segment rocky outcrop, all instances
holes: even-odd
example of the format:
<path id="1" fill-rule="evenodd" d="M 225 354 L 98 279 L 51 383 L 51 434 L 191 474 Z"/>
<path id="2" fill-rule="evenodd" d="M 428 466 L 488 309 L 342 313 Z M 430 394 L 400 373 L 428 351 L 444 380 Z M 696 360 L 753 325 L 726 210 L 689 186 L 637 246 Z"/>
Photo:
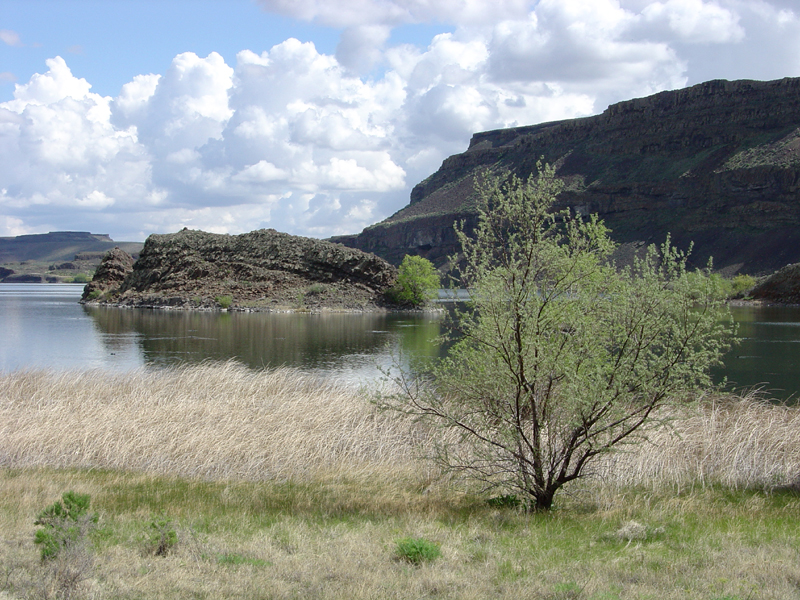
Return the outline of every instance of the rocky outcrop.
<path id="1" fill-rule="evenodd" d="M 185 229 L 179 233 L 149 236 L 138 259 L 119 285 L 95 295 L 94 301 L 119 305 L 199 308 L 230 307 L 245 309 L 369 309 L 382 305 L 384 291 L 396 282 L 396 269 L 385 261 L 371 254 L 333 243 L 280 233 L 274 230 L 262 230 L 240 235 L 223 235 Z M 87 301 L 91 292 L 88 285 L 83 296 Z"/>
<path id="2" fill-rule="evenodd" d="M 95 272 L 92 281 L 84 287 L 82 301 L 95 300 L 106 294 L 114 294 L 133 271 L 134 260 L 131 255 L 116 246 L 104 256 Z"/>
<path id="3" fill-rule="evenodd" d="M 439 170 L 413 189 L 409 205 L 388 219 L 353 236 L 334 238 L 342 243 L 378 254 L 397 265 L 406 253 L 423 255 L 439 264 L 459 250 L 452 223 L 464 219 L 469 227 L 475 220 L 475 178 L 484 171 L 513 171 L 523 178 L 534 172 L 539 158 L 557 166 L 557 173 L 568 183 L 558 202 L 586 214 L 598 213 L 612 230 L 612 237 L 627 248 L 663 241 L 669 232 L 674 243 L 684 248 L 694 242 L 694 264 L 704 266 L 711 255 L 716 268 L 730 274 L 741 272 L 763 274 L 800 260 L 800 78 L 767 82 L 747 81 L 715 81 L 616 104 L 597 116 L 474 134 L 467 152 L 446 159 Z"/>
<path id="4" fill-rule="evenodd" d="M 790 264 L 781 269 L 758 283 L 748 294 L 752 299 L 777 304 L 800 304 L 800 264 Z"/>

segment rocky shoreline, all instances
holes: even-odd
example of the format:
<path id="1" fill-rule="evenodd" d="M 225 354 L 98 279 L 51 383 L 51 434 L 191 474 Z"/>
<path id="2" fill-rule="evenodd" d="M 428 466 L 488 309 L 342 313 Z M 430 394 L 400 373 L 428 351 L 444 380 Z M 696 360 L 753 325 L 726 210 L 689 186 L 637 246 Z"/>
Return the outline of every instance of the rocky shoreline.
<path id="1" fill-rule="evenodd" d="M 171 310 L 221 310 L 247 312 L 348 312 L 381 311 L 397 308 L 385 298 L 385 292 L 396 283 L 397 269 L 375 255 L 330 242 L 281 233 L 274 230 L 261 230 L 239 235 L 214 234 L 186 229 L 177 233 L 149 236 L 139 257 L 135 262 L 128 254 L 116 247 L 106 255 L 91 282 L 85 287 L 81 302 L 90 305 Z"/>

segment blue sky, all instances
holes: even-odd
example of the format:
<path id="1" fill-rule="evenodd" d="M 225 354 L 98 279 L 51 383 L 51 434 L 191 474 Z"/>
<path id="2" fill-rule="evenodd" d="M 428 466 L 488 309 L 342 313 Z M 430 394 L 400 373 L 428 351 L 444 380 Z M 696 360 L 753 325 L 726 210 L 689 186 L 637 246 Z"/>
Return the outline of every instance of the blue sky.
<path id="1" fill-rule="evenodd" d="M 793 0 L 1 0 L 0 5 L 0 236 L 77 229 L 110 234 L 116 240 L 142 240 L 150 233 L 176 231 L 183 226 L 233 234 L 263 227 L 318 237 L 358 231 L 407 205 L 411 187 L 437 169 L 446 156 L 465 150 L 473 132 L 595 114 L 615 102 L 713 79 L 772 79 L 800 75 L 800 11 Z"/>

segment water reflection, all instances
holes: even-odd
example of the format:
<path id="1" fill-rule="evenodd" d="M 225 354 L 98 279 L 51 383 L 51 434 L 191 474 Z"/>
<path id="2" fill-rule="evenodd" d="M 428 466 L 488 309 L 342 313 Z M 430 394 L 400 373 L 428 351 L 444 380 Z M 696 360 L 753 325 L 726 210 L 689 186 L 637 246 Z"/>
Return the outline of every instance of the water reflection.
<path id="1" fill-rule="evenodd" d="M 235 359 L 252 368 L 283 365 L 295 366 L 307 370 L 331 371 L 350 376 L 357 374 L 373 376 L 377 373 L 376 365 L 388 366 L 396 355 L 404 354 L 422 357 L 439 355 L 439 345 L 435 340 L 441 334 L 442 314 L 362 314 L 340 313 L 311 314 L 194 312 L 83 307 L 110 353 L 116 351 L 120 344 L 135 342 L 142 354 L 145 363 L 156 365 Z"/>
<path id="2" fill-rule="evenodd" d="M 408 359 L 438 356 L 446 351 L 436 339 L 446 327 L 442 314 L 323 314 L 215 313 L 86 307 L 77 304 L 83 286 L 36 284 L 0 284 L 0 371 L 28 368 L 99 368 L 125 370 L 146 365 L 166 365 L 235 359 L 253 368 L 285 365 L 359 381 L 379 376 L 378 366 L 390 366 L 398 355 Z M 725 377 L 739 389 L 761 385 L 773 396 L 784 400 L 800 396 L 800 307 L 733 307 L 742 342 L 725 357 L 725 366 L 712 373 L 718 383 Z"/>

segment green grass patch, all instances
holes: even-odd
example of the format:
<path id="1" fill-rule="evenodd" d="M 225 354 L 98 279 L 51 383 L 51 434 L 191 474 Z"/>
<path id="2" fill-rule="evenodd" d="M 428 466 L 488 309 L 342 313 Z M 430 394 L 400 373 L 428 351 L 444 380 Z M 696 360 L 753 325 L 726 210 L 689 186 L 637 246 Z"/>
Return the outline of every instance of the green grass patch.
<path id="1" fill-rule="evenodd" d="M 0 575 L 0 591 L 15 597 L 35 596 L 35 584 L 46 574 L 32 535 L 37 514 L 71 488 L 91 495 L 91 509 L 100 516 L 92 537 L 93 571 L 88 575 L 96 597 L 199 598 L 297 597 L 342 598 L 411 597 L 516 599 L 523 597 L 555 599 L 725 598 L 800 599 L 798 553 L 800 497 L 787 491 L 769 493 L 712 486 L 678 489 L 643 488 L 605 489 L 598 484 L 563 496 L 550 514 L 528 514 L 504 501 L 495 504 L 457 487 L 425 487 L 414 481 L 336 477 L 326 480 L 279 482 L 205 481 L 109 471 L 0 469 L 0 565 L 9 565 Z"/>
<path id="2" fill-rule="evenodd" d="M 419 564 L 433 561 L 441 556 L 441 551 L 438 544 L 427 540 L 423 538 L 417 538 L 407 537 L 397 541 L 395 547 L 395 556 L 399 559 L 414 564 Z"/>

